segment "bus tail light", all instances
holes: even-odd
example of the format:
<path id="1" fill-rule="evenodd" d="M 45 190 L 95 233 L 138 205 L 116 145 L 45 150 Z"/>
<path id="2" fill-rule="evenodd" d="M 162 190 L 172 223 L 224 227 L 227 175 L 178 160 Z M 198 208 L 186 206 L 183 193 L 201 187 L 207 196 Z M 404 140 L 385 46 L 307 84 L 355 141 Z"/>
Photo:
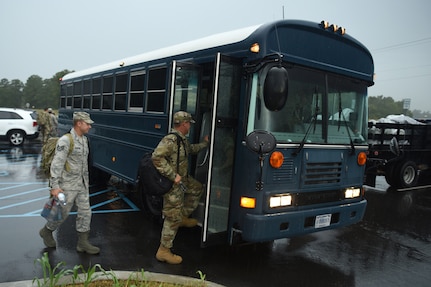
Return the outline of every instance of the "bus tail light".
<path id="1" fill-rule="evenodd" d="M 289 194 L 284 194 L 280 195 L 275 195 L 270 197 L 269 202 L 269 207 L 271 208 L 284 207 L 292 205 L 292 196 Z"/>
<path id="2" fill-rule="evenodd" d="M 346 199 L 349 199 L 358 197 L 362 194 L 361 189 L 362 188 L 358 188 L 350 187 L 351 188 L 347 188 L 344 193 Z"/>
<path id="3" fill-rule="evenodd" d="M 270 164 L 273 168 L 277 168 L 277 169 L 281 167 L 284 161 L 284 157 L 282 153 L 278 151 L 276 151 L 272 153 L 270 157 Z"/>
<path id="4" fill-rule="evenodd" d="M 366 164 L 367 158 L 366 153 L 364 152 L 360 152 L 357 157 L 357 161 L 358 165 L 362 166 Z"/>
<path id="5" fill-rule="evenodd" d="M 241 197 L 240 200 L 240 206 L 244 208 L 247 208 L 251 209 L 255 208 L 256 204 L 256 200 L 255 198 L 245 197 Z"/>

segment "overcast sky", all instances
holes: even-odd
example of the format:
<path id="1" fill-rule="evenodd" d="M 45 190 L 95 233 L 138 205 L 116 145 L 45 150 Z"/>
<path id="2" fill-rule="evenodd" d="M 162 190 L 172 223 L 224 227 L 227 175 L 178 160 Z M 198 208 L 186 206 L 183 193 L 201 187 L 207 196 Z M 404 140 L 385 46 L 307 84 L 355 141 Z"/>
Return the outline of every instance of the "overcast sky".
<path id="1" fill-rule="evenodd" d="M 155 1 L 137 0 L 0 0 L 0 79 L 18 79 L 24 82 L 32 75 L 37 75 L 45 79 L 50 78 L 56 73 L 65 69 L 76 71 L 168 46 L 218 33 L 281 19 L 299 19 L 317 22 L 324 20 L 345 27 L 348 33 L 368 47 L 374 58 L 376 78 L 375 85 L 369 89 L 369 95 L 391 97 L 398 101 L 407 98 L 411 98 L 411 108 L 431 112 L 431 0 L 363 0 L 359 1 L 343 0 L 299 0 L 295 1 L 263 0 L 159 0 Z"/>

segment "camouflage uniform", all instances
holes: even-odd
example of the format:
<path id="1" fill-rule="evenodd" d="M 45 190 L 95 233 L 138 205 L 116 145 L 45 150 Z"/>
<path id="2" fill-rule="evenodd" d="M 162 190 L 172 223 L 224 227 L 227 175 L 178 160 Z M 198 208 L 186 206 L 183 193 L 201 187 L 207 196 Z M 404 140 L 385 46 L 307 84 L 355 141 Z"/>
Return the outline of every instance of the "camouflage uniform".
<path id="1" fill-rule="evenodd" d="M 42 138 L 42 144 L 45 144 L 50 136 L 51 128 L 50 117 L 49 113 L 45 110 L 39 115 L 40 119 L 40 127 Z"/>
<path id="2" fill-rule="evenodd" d="M 51 172 L 50 187 L 53 189 L 61 188 L 66 196 L 67 205 L 62 208 L 63 214 L 63 220 L 58 222 L 50 221 L 46 225 L 48 229 L 55 230 L 67 217 L 75 202 L 78 209 L 76 221 L 76 230 L 79 232 L 86 232 L 90 230 L 91 214 L 89 199 L 89 185 L 88 156 L 89 152 L 88 143 L 86 136 L 79 137 L 72 128 L 71 133 L 74 143 L 74 147 L 72 153 L 68 156 L 70 144 L 67 136 L 62 136 L 57 143 L 55 155 L 52 162 L 50 172 Z"/>
<path id="3" fill-rule="evenodd" d="M 48 115 L 49 115 L 50 131 L 49 136 L 52 137 L 57 137 L 57 135 L 58 121 L 56 115 L 52 111 L 50 108 Z"/>
<path id="4" fill-rule="evenodd" d="M 181 222 L 184 217 L 188 218 L 198 205 L 203 189 L 202 184 L 188 175 L 188 155 L 197 153 L 208 145 L 206 141 L 198 144 L 190 144 L 187 138 L 179 132 L 172 128 L 172 132 L 177 134 L 180 138 L 180 144 L 179 167 L 178 173 L 182 178 L 182 182 L 186 188 L 185 193 L 180 187 L 180 185 L 175 184 L 169 192 L 164 195 L 163 210 L 164 220 L 161 237 L 161 244 L 167 248 L 171 248 Z M 176 136 L 172 134 L 167 134 L 160 142 L 154 151 L 152 156 L 153 162 L 160 173 L 165 176 L 174 181 L 177 173 L 177 155 L 178 149 Z"/>

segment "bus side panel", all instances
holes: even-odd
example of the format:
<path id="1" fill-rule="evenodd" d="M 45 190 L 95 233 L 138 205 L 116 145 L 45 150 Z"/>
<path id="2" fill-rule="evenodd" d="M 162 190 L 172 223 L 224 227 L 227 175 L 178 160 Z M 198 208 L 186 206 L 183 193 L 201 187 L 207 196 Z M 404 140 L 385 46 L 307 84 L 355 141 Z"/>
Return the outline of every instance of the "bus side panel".
<path id="1" fill-rule="evenodd" d="M 108 173 L 116 176 L 130 183 L 135 183 L 137 178 L 139 163 L 143 155 L 155 148 L 160 140 L 166 133 L 168 128 L 167 117 L 163 115 L 147 115 L 140 113 L 117 113 L 109 112 L 89 111 L 91 118 L 95 121 L 88 135 L 92 161 L 92 166 Z M 73 111 L 68 110 L 61 111 L 62 118 L 59 119 L 60 134 L 64 134 L 70 130 L 72 126 Z"/>

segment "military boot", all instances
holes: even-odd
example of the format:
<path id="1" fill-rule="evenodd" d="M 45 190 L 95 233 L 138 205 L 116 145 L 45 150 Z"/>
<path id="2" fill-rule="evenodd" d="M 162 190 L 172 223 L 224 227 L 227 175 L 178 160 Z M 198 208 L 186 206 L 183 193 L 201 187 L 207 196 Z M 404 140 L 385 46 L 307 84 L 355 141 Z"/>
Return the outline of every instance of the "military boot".
<path id="1" fill-rule="evenodd" d="M 160 245 L 160 246 L 156 254 L 156 259 L 162 262 L 166 262 L 170 264 L 180 264 L 182 261 L 182 257 L 178 255 L 172 253 L 170 249 Z"/>
<path id="2" fill-rule="evenodd" d="M 53 237 L 52 233 L 53 231 L 48 229 L 45 224 L 45 226 L 39 231 L 39 234 L 43 240 L 44 243 L 46 247 L 51 248 L 55 248 L 56 246 L 56 242 Z"/>
<path id="3" fill-rule="evenodd" d="M 100 252 L 100 248 L 97 247 L 90 244 L 88 240 L 89 233 L 88 231 L 86 232 L 78 232 L 78 239 L 77 248 L 76 248 L 78 252 L 85 252 L 89 254 L 97 254 Z"/>
<path id="4" fill-rule="evenodd" d="M 193 227 L 197 225 L 198 223 L 197 219 L 191 218 L 183 217 L 181 222 L 179 226 L 182 227 L 192 228 Z"/>

